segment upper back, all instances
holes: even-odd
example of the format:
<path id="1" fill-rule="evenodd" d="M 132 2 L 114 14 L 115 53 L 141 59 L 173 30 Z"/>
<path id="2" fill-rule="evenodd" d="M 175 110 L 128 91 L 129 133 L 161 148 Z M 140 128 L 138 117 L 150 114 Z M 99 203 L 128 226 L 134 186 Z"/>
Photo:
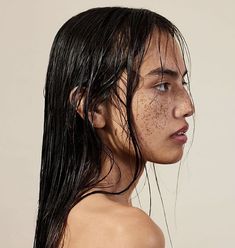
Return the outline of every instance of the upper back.
<path id="1" fill-rule="evenodd" d="M 164 237 L 160 228 L 150 219 L 148 215 L 138 208 L 121 205 L 121 204 L 108 200 L 100 199 L 97 203 L 97 199 L 93 198 L 93 205 L 92 200 L 80 202 L 71 211 L 68 217 L 65 235 L 64 246 L 63 248 L 78 248 L 82 247 L 89 248 L 132 248 L 164 248 Z"/>

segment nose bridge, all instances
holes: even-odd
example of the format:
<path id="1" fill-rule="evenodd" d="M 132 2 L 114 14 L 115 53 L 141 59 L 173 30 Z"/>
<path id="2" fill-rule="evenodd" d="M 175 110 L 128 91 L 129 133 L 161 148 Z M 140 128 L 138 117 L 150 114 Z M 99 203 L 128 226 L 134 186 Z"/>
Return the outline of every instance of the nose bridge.
<path id="1" fill-rule="evenodd" d="M 189 94 L 186 90 L 187 89 L 183 88 L 182 89 L 176 96 L 176 104 L 174 110 L 174 115 L 176 118 L 187 117 L 191 116 L 194 112 L 194 108 L 193 103 Z"/>

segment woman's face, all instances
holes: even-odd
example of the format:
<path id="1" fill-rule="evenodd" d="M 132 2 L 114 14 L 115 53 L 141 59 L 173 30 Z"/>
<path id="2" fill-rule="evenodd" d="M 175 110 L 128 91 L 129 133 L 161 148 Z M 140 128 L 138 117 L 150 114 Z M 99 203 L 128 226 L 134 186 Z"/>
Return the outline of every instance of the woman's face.
<path id="1" fill-rule="evenodd" d="M 134 123 L 144 160 L 164 164 L 176 162 L 182 158 L 184 144 L 188 141 L 185 133 L 188 128 L 186 117 L 193 115 L 194 109 L 185 85 L 185 77 L 187 73 L 185 66 L 179 47 L 173 38 L 162 35 L 160 43 L 155 36 L 153 36 L 140 69 L 140 80 L 139 85 L 133 97 L 132 104 Z M 112 132 L 110 145 L 112 150 L 124 155 L 126 151 L 130 152 L 129 143 L 123 128 L 123 118 L 120 114 L 120 108 L 113 107 L 111 122 L 113 132 Z M 123 99 L 126 85 L 123 80 L 120 80 L 119 85 Z"/>

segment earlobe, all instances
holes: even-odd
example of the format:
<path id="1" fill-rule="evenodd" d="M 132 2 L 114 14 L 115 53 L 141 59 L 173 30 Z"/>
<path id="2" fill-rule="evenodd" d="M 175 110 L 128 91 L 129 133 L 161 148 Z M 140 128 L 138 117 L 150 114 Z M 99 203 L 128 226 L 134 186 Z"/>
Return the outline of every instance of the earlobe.
<path id="1" fill-rule="evenodd" d="M 94 128 L 104 128 L 106 122 L 105 121 L 105 114 L 106 110 L 104 104 L 101 103 L 96 109 L 92 109 L 91 111 L 88 111 L 88 117 L 90 122 Z M 69 98 L 70 102 L 74 107 L 75 108 L 77 113 L 84 119 L 85 114 L 84 111 L 84 107 L 86 95 L 84 91 L 82 92 L 76 92 L 78 87 L 75 87 L 71 92 Z"/>

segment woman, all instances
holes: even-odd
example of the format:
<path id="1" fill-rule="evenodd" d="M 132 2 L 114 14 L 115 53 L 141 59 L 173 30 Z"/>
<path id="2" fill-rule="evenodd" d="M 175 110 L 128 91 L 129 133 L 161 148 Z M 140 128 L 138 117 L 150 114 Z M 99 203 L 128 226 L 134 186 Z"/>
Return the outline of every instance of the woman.
<path id="1" fill-rule="evenodd" d="M 73 17 L 64 24 L 58 32 L 53 43 L 48 67 L 45 90 L 45 108 L 38 217 L 34 244 L 34 248 L 58 248 L 97 247 L 160 248 L 164 247 L 164 236 L 159 227 L 141 210 L 132 206 L 130 197 L 148 161 L 165 164 L 175 163 L 181 159 L 184 145 L 187 140 L 186 132 L 188 128 L 186 118 L 192 115 L 194 111 L 186 86 L 187 67 L 184 58 L 185 44 L 181 34 L 173 24 L 162 16 L 145 9 L 134 9 L 115 7 L 91 9 Z"/>

